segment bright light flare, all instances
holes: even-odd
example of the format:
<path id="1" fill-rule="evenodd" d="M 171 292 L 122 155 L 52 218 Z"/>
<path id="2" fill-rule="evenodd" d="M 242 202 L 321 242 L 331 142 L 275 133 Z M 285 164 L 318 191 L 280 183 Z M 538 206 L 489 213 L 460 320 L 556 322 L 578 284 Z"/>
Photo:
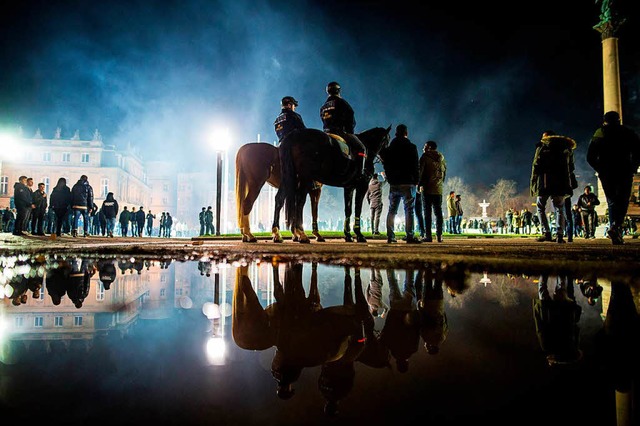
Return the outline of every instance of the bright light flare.
<path id="1" fill-rule="evenodd" d="M 210 365 L 224 365 L 226 356 L 226 343 L 223 337 L 214 335 L 209 338 L 206 345 L 206 353 L 207 359 Z"/>
<path id="2" fill-rule="evenodd" d="M 18 159 L 20 151 L 19 147 L 20 147 L 19 139 L 15 136 L 9 133 L 0 133 L 0 151 L 4 160 L 9 160 Z"/>
<path id="3" fill-rule="evenodd" d="M 227 150 L 231 144 L 231 136 L 230 132 L 228 128 L 220 127 L 222 128 L 216 128 L 211 132 L 210 141 L 211 145 L 216 152 L 223 152 Z"/>

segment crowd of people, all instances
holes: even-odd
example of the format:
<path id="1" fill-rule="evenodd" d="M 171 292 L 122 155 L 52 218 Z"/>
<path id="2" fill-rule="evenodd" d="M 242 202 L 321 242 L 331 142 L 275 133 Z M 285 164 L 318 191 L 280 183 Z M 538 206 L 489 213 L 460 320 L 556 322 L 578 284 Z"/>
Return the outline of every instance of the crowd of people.
<path id="1" fill-rule="evenodd" d="M 594 208 L 601 203 L 589 185 L 573 204 L 572 199 L 578 184 L 575 174 L 574 154 L 577 144 L 572 138 L 560 135 L 551 130 L 543 132 L 541 140 L 536 144 L 530 182 L 530 195 L 536 199 L 536 211 L 510 209 L 493 224 L 476 219 L 465 221 L 460 195 L 451 190 L 446 201 L 448 220 L 444 221 L 443 204 L 443 189 L 447 169 L 446 162 L 435 141 L 427 141 L 420 156 L 416 145 L 409 138 L 408 126 L 399 123 L 396 127 L 395 138 L 378 153 L 385 172 L 370 175 L 367 197 L 371 212 L 370 229 L 373 235 L 380 235 L 380 222 L 383 206 L 382 185 L 389 184 L 388 209 L 386 220 L 387 243 L 396 243 L 396 219 L 401 200 L 403 204 L 405 243 L 414 244 L 433 241 L 433 227 L 436 240 L 441 243 L 443 233 L 460 234 L 465 227 L 499 232 L 531 234 L 534 229 L 541 234 L 540 241 L 572 242 L 574 237 L 594 238 L 599 219 Z M 627 213 L 632 187 L 632 180 L 640 165 L 640 139 L 634 131 L 621 124 L 619 112 L 609 111 L 604 116 L 602 125 L 595 131 L 588 148 L 587 161 L 599 175 L 606 195 L 608 227 L 607 234 L 613 244 L 622 244 L 627 230 Z M 356 122 L 353 109 L 341 94 L 341 86 L 335 81 L 326 86 L 328 96 L 320 111 L 324 131 L 344 138 L 352 151 L 366 158 L 366 149 L 354 134 Z M 295 110 L 299 102 L 291 95 L 281 99 L 281 111 L 273 124 L 280 143 L 291 132 L 306 128 L 302 117 Z M 554 212 L 546 212 L 550 200 Z"/>
<path id="2" fill-rule="evenodd" d="M 159 219 L 158 227 L 153 226 L 157 216 L 141 206 L 137 209 L 133 207 L 123 206 L 121 211 L 113 192 L 109 192 L 100 207 L 95 203 L 93 189 L 85 174 L 70 188 L 65 178 L 60 178 L 49 196 L 45 191 L 45 183 L 38 183 L 36 191 L 33 188 L 34 182 L 33 178 L 22 175 L 14 185 L 14 208 L 6 207 L 2 213 L 2 232 L 12 232 L 16 236 L 35 235 L 39 236 L 54 235 L 58 237 L 69 235 L 75 238 L 92 236 L 112 237 L 117 236 L 130 237 L 155 236 L 169 238 L 172 234 L 174 220 L 169 212 L 162 212 Z"/>

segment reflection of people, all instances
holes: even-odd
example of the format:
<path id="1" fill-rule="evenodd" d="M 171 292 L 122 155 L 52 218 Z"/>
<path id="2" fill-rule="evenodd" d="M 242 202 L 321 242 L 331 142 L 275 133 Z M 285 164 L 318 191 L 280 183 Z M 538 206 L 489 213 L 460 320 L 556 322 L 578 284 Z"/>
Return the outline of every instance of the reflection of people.
<path id="1" fill-rule="evenodd" d="M 396 271 L 388 268 L 387 275 L 390 291 L 390 308 L 381 333 L 381 340 L 389 349 L 396 362 L 396 367 L 399 372 L 404 373 L 408 371 L 410 357 L 418 351 L 420 335 L 415 313 L 417 309 L 413 270 L 405 270 L 404 289 L 400 290 L 396 275 Z"/>
<path id="2" fill-rule="evenodd" d="M 420 315 L 420 334 L 424 342 L 424 346 L 428 354 L 434 355 L 439 353 L 441 344 L 445 341 L 448 333 L 448 322 L 445 310 L 443 292 L 443 277 L 438 273 L 434 275 L 433 270 L 429 269 L 423 272 L 423 282 L 422 293 L 418 304 L 418 308 Z"/>
<path id="3" fill-rule="evenodd" d="M 582 353 L 579 347 L 580 330 L 578 324 L 582 310 L 575 300 L 573 278 L 567 275 L 557 275 L 554 291 L 551 295 L 548 288 L 549 275 L 544 274 L 539 277 L 538 288 L 538 297 L 533 302 L 533 311 L 537 335 L 540 346 L 546 356 L 548 364 L 552 366 L 575 363 L 581 359 Z"/>
<path id="4" fill-rule="evenodd" d="M 67 263 L 61 263 L 58 267 L 49 269 L 47 272 L 46 283 L 46 288 L 48 293 L 51 298 L 53 304 L 56 306 L 60 305 L 62 297 L 66 294 L 66 286 L 68 279 L 70 268 Z"/>
<path id="5" fill-rule="evenodd" d="M 95 274 L 95 266 L 87 259 L 71 259 L 71 268 L 67 285 L 67 293 L 77 309 L 81 308 L 86 297 L 88 296 L 90 288 L 90 278 Z"/>
<path id="6" fill-rule="evenodd" d="M 115 261 L 112 259 L 100 259 L 97 263 L 97 267 L 99 275 L 99 278 L 102 283 L 105 290 L 109 290 L 111 285 L 116 279 L 116 270 Z"/>
<path id="7" fill-rule="evenodd" d="M 632 188 L 633 176 L 640 165 L 640 137 L 631 129 L 621 124 L 619 114 L 615 111 L 605 112 L 603 125 L 597 129 L 591 139 L 587 153 L 587 162 L 598 174 L 605 194 L 609 215 L 609 226 L 608 235 L 614 245 L 623 244 L 623 227 L 629 204 Z"/>
<path id="8" fill-rule="evenodd" d="M 366 298 L 370 312 L 373 317 L 379 317 L 384 318 L 385 315 L 389 308 L 389 307 L 383 300 L 382 290 L 383 284 L 382 276 L 380 270 L 373 268 L 371 271 L 371 275 L 370 282 L 366 290 Z"/>
<path id="9" fill-rule="evenodd" d="M 591 280 L 581 280 L 579 283 L 579 287 L 584 297 L 587 298 L 588 305 L 594 306 L 597 302 L 603 291 L 603 287 L 597 283 L 597 279 L 595 278 Z"/>

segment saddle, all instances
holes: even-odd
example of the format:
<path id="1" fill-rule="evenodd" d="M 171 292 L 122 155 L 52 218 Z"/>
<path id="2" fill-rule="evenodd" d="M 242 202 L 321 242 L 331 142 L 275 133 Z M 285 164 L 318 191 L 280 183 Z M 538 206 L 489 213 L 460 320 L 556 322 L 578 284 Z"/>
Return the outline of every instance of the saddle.
<path id="1" fill-rule="evenodd" d="M 332 133 L 326 133 L 337 145 L 345 156 L 355 161 L 357 156 L 362 156 L 360 157 L 366 158 L 366 152 L 359 152 L 346 140 L 342 136 Z"/>

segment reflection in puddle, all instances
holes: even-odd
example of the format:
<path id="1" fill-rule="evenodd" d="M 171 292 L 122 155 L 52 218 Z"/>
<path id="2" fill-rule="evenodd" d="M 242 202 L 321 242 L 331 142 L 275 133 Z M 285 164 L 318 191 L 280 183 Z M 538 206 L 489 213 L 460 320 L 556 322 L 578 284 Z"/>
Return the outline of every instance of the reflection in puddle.
<path id="1" fill-rule="evenodd" d="M 50 424 L 64 424 L 70 414 L 84 420 L 104 416 L 110 421 L 196 422 L 222 415 L 227 423 L 299 424 L 301 418 L 312 424 L 323 424 L 328 414 L 364 422 L 385 419 L 411 418 L 458 423 L 471 421 L 514 422 L 514 415 L 545 421 L 631 424 L 637 383 L 640 321 L 637 308 L 640 294 L 637 283 L 568 275 L 470 273 L 460 268 L 426 264 L 420 269 L 380 269 L 305 263 L 220 264 L 209 261 L 138 258 L 0 258 L 0 399 L 2 405 L 20 411 L 32 406 L 33 395 L 46 391 L 51 396 L 20 418 L 27 420 L 47 418 Z M 589 395 L 589 409 L 554 413 L 539 409 L 541 395 L 571 406 L 583 403 Z M 70 397 L 75 403 L 53 423 L 49 413 Z"/>

